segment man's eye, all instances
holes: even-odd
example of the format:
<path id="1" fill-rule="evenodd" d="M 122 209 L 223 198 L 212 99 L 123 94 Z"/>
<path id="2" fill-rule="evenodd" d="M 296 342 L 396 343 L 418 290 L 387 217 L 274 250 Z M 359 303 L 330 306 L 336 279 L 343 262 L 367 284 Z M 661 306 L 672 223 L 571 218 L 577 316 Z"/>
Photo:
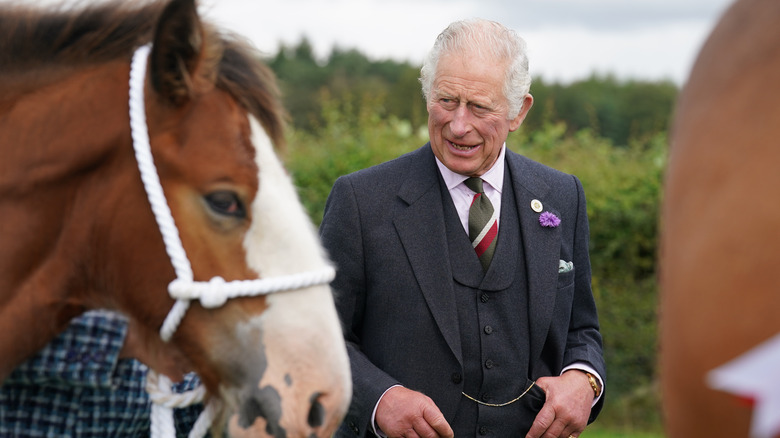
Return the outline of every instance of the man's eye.
<path id="1" fill-rule="evenodd" d="M 490 110 L 488 107 L 487 107 L 479 105 L 473 105 L 472 107 L 475 114 L 485 114 L 491 111 Z"/>
<path id="2" fill-rule="evenodd" d="M 441 98 L 440 101 L 441 106 L 447 109 L 452 109 L 456 107 L 458 102 L 453 99 L 447 98 Z"/>

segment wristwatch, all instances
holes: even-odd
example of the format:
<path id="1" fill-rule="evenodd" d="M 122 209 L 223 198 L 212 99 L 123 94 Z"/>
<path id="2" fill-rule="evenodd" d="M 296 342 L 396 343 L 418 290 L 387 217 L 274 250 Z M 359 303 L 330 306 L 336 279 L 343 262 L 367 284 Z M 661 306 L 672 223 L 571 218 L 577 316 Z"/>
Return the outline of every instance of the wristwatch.
<path id="1" fill-rule="evenodd" d="M 585 372 L 586 375 L 588 379 L 589 383 L 593 390 L 596 398 L 600 396 L 602 391 L 602 389 L 597 378 L 592 374 L 588 372 Z"/>

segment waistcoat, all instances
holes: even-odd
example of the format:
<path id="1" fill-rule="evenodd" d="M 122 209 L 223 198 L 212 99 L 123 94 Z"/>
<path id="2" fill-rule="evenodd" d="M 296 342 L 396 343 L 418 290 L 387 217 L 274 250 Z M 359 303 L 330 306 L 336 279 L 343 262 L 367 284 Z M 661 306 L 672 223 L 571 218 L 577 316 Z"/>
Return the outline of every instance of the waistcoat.
<path id="1" fill-rule="evenodd" d="M 529 387 L 529 326 L 526 270 L 518 212 L 512 185 L 506 171 L 504 181 L 497 246 L 489 270 L 484 271 L 460 222 L 452 202 L 445 202 L 445 220 L 450 259 L 453 274 L 454 296 L 457 306 L 463 361 L 463 392 L 476 399 L 491 404 L 501 404 L 515 399 Z M 507 406 L 484 406 L 462 396 L 454 419 L 450 419 L 456 437 L 471 436 L 497 437 L 524 436 L 543 402 L 538 397 L 527 396 Z"/>

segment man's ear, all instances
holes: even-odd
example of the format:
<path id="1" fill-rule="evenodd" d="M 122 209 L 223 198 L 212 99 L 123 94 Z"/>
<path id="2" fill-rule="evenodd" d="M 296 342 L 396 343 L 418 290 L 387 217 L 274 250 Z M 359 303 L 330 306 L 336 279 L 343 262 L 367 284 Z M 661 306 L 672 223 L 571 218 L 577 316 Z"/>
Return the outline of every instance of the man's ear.
<path id="1" fill-rule="evenodd" d="M 533 96 L 527 93 L 523 100 L 523 104 L 519 113 L 515 118 L 511 120 L 510 125 L 509 131 L 512 132 L 518 129 L 521 125 L 533 104 Z"/>

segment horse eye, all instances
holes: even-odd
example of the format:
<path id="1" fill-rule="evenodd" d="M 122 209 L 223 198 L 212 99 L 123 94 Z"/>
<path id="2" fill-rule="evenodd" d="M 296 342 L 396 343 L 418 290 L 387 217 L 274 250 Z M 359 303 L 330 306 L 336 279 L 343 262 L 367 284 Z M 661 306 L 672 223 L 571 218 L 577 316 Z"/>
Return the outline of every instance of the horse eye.
<path id="1" fill-rule="evenodd" d="M 246 209 L 236 193 L 229 191 L 216 191 L 206 195 L 205 198 L 209 206 L 215 213 L 236 218 L 246 218 Z"/>

